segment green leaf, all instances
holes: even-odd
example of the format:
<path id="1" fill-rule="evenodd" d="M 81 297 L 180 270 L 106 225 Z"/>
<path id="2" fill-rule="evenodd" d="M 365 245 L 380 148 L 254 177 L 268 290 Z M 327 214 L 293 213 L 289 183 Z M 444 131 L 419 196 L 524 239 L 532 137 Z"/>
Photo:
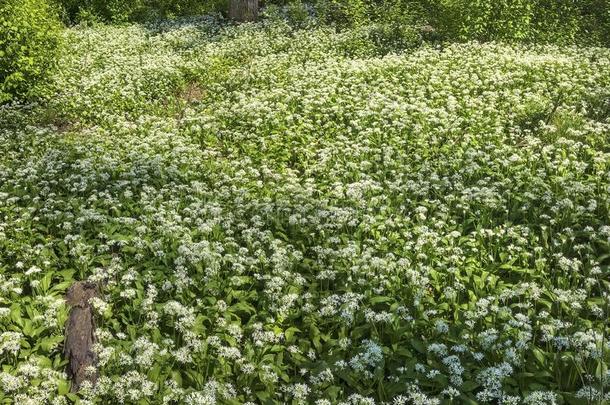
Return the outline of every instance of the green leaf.
<path id="1" fill-rule="evenodd" d="M 179 387 L 182 387 L 182 383 L 183 381 L 182 376 L 180 372 L 176 370 L 173 370 L 171 373 L 171 378 L 177 383 Z"/>
<path id="2" fill-rule="evenodd" d="M 478 385 L 476 382 L 468 380 L 467 380 L 463 382 L 464 383 L 460 386 L 460 390 L 464 392 L 470 392 L 474 390 L 479 387 L 479 383 Z"/>
<path id="3" fill-rule="evenodd" d="M 533 348 L 532 352 L 535 358 L 540 366 L 545 366 L 546 362 L 546 357 L 544 352 L 537 348 Z"/>
<path id="4" fill-rule="evenodd" d="M 54 273 L 51 271 L 47 271 L 43 277 L 40 281 L 40 286 L 43 293 L 47 293 L 50 287 L 53 277 Z"/>
<path id="5" fill-rule="evenodd" d="M 58 394 L 61 395 L 65 395 L 69 393 L 70 391 L 70 383 L 67 381 L 63 380 L 58 383 Z"/>
<path id="6" fill-rule="evenodd" d="M 19 326 L 23 328 L 24 324 L 21 315 L 21 306 L 18 304 L 13 304 L 10 308 L 10 317 L 13 322 Z"/>
<path id="7" fill-rule="evenodd" d="M 425 354 L 427 353 L 426 347 L 424 343 L 420 340 L 412 338 L 410 341 L 411 346 L 420 353 Z"/>
<path id="8" fill-rule="evenodd" d="M 291 342 L 295 339 L 293 339 L 295 333 L 299 332 L 300 334 L 301 330 L 295 327 L 289 327 L 284 333 L 285 338 L 287 342 Z"/>

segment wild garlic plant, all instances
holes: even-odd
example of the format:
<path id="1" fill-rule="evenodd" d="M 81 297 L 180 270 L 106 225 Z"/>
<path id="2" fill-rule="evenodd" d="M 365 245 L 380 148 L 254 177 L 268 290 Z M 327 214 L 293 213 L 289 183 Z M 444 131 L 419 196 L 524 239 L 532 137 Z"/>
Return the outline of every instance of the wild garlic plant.
<path id="1" fill-rule="evenodd" d="M 325 28 L 294 30 L 280 22 L 226 26 L 209 19 L 144 26 L 76 28 L 67 31 L 60 72 L 46 85 L 46 103 L 0 108 L 0 398 L 7 404 L 67 404 L 78 399 L 83 404 L 274 404 L 598 404 L 610 400 L 609 344 L 610 186 L 610 49 L 466 43 L 382 55 L 368 37 L 366 27 L 340 32 Z M 69 393 L 62 348 L 67 309 L 62 298 L 73 280 L 99 282 L 104 296 L 92 303 L 96 311 L 100 378 L 95 386 L 85 385 L 78 394 Z"/>

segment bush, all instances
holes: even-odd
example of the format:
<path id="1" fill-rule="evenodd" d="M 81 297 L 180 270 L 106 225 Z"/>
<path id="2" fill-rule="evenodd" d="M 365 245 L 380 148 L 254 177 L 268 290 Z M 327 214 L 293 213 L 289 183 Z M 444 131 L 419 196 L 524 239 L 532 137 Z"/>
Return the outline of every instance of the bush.
<path id="1" fill-rule="evenodd" d="M 546 0 L 442 0 L 435 5 L 432 1 L 421 1 L 429 19 L 442 33 L 446 39 L 473 40 L 487 41 L 491 40 L 558 43 L 563 44 L 576 42 L 590 44 L 608 43 L 609 0 L 574 0 L 568 1 Z"/>
<path id="2" fill-rule="evenodd" d="M 140 0 L 123 1 L 121 0 L 57 0 L 63 8 L 67 22 L 88 22 L 100 20 L 116 22 L 127 21 L 142 7 L 144 1 Z"/>
<path id="3" fill-rule="evenodd" d="M 58 0 L 65 12 L 66 21 L 73 23 L 91 20 L 99 20 L 107 22 L 121 22 L 149 20 L 159 18 L 168 18 L 191 15 L 198 15 L 216 11 L 221 11 L 227 9 L 227 0 L 132 0 L 128 1 L 122 0 Z"/>
<path id="4" fill-rule="evenodd" d="M 364 0 L 319 0 L 315 2 L 316 10 L 321 20 L 326 23 L 331 23 L 340 26 L 353 26 L 361 24 L 367 20 L 368 16 L 367 9 L 367 5 Z"/>
<path id="5" fill-rule="evenodd" d="M 313 10 L 310 5 L 300 0 L 293 0 L 287 3 L 283 1 L 277 1 L 264 5 L 259 15 L 261 18 L 271 22 L 276 22 L 283 21 L 296 28 L 304 28 L 315 22 L 315 18 L 313 18 Z"/>
<path id="6" fill-rule="evenodd" d="M 580 12 L 576 2 L 570 2 L 551 0 L 538 0 L 537 11 L 532 21 L 532 39 L 543 42 L 564 43 L 571 43 L 577 40 L 582 22 Z"/>
<path id="7" fill-rule="evenodd" d="M 0 104 L 18 98 L 25 98 L 36 95 L 34 90 L 37 84 L 45 78 L 53 66 L 60 37 L 60 24 L 54 9 L 44 0 L 6 0 L 0 2 Z"/>
<path id="8" fill-rule="evenodd" d="M 476 39 L 485 41 L 494 39 L 507 40 L 522 40 L 528 36 L 530 28 L 534 15 L 534 8 L 532 0 L 443 0 L 441 4 L 441 13 L 436 16 L 436 23 L 446 36 L 463 40 Z"/>
<path id="9" fill-rule="evenodd" d="M 376 23 L 372 25 L 371 32 L 371 39 L 382 51 L 382 53 L 413 48 L 418 47 L 421 43 L 422 37 L 418 28 L 424 24 L 426 20 L 425 13 L 421 3 L 411 0 L 383 0 L 376 5 L 370 4 L 370 18 Z"/>
<path id="10" fill-rule="evenodd" d="M 598 44 L 610 46 L 610 0 L 589 0 L 585 1 L 582 1 L 583 5 L 581 8 L 582 19 L 581 42 L 592 44 Z"/>
<path id="11" fill-rule="evenodd" d="M 300 0 L 296 0 L 289 3 L 286 7 L 286 12 L 289 20 L 296 26 L 305 26 L 310 19 L 310 15 L 309 10 L 305 4 Z"/>

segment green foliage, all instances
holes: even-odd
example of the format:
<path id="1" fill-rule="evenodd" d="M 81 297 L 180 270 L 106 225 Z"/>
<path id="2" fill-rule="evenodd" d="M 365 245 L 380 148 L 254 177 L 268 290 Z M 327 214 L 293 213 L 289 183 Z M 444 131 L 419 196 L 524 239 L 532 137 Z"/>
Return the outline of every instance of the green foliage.
<path id="1" fill-rule="evenodd" d="M 299 26 L 303 25 L 310 20 L 310 14 L 308 9 L 304 3 L 300 0 L 295 0 L 290 2 L 287 6 L 287 15 L 290 21 Z"/>
<path id="2" fill-rule="evenodd" d="M 0 104 L 18 98 L 23 98 L 36 95 L 35 87 L 41 81 L 45 79 L 54 65 L 56 51 L 60 41 L 60 24 L 52 7 L 45 0 L 3 0 L 0 4 Z"/>
<path id="3" fill-rule="evenodd" d="M 293 0 L 285 4 L 280 4 L 281 2 L 276 2 L 266 5 L 260 14 L 260 17 L 270 22 L 276 23 L 283 21 L 296 28 L 303 28 L 312 25 L 316 22 L 315 18 L 313 17 L 312 8 L 309 4 L 304 3 L 300 0 Z"/>
<path id="4" fill-rule="evenodd" d="M 64 9 L 66 19 L 70 22 L 94 21 L 98 20 L 108 22 L 146 21 L 161 18 L 171 18 L 181 16 L 201 15 L 206 13 L 224 11 L 227 6 L 227 0 L 132 0 L 128 1 L 120 0 L 57 0 Z"/>
<path id="5" fill-rule="evenodd" d="M 422 44 L 422 38 L 419 32 L 411 25 L 399 25 L 391 22 L 389 23 L 379 23 L 370 25 L 368 38 L 379 50 L 380 54 L 386 54 L 392 52 L 398 52 L 409 49 L 413 49 Z"/>
<path id="6" fill-rule="evenodd" d="M 271 0 L 260 3 L 268 10 L 263 14 L 270 17 L 281 15 L 294 25 L 303 27 L 311 21 L 311 15 L 315 16 L 318 22 L 343 28 L 375 24 L 372 34 L 382 43 L 396 49 L 404 49 L 418 42 L 417 29 L 425 26 L 433 30 L 423 36 L 431 39 L 527 42 L 610 44 L 610 0 L 403 0 L 314 0 L 307 2 L 300 0 Z M 97 20 L 113 22 L 140 21 L 171 17 L 199 15 L 212 12 L 226 13 L 228 0 L 57 0 L 63 7 L 67 20 L 72 22 Z"/>
<path id="7" fill-rule="evenodd" d="M 100 20 L 116 22 L 126 21 L 130 19 L 134 13 L 138 12 L 143 5 L 143 0 L 133 0 L 129 1 L 117 0 L 58 0 L 59 4 L 63 7 L 66 19 L 71 22 L 90 22 Z"/>
<path id="8" fill-rule="evenodd" d="M 418 1 L 408 0 L 384 0 L 379 2 L 375 2 L 375 6 L 369 4 L 369 17 L 373 22 L 371 29 L 371 39 L 379 47 L 387 52 L 397 51 L 414 48 L 420 45 L 423 40 L 417 25 L 425 21 L 425 11 L 422 6 Z"/>
<path id="9" fill-rule="evenodd" d="M 449 39 L 471 40 L 475 39 L 483 41 L 494 40 L 532 42 L 572 43 L 576 42 L 591 43 L 600 43 L 607 42 L 608 0 L 573 0 L 569 1 L 539 0 L 440 0 L 437 5 L 425 1 L 425 8 L 429 10 L 428 19 Z"/>
<path id="10" fill-rule="evenodd" d="M 344 27 L 362 26 L 371 23 L 378 24 L 374 35 L 389 43 L 394 42 L 399 48 L 412 41 L 413 31 L 424 26 L 433 30 L 423 36 L 432 39 L 489 41 L 496 40 L 511 42 L 539 42 L 563 44 L 577 43 L 590 44 L 610 44 L 609 0 L 572 0 L 568 1 L 536 0 L 385 0 L 378 1 L 366 0 L 318 0 L 313 2 L 317 13 L 322 22 Z"/>
<path id="11" fill-rule="evenodd" d="M 493 39 L 514 40 L 524 40 L 529 33 L 529 29 L 534 12 L 534 3 L 530 0 L 442 0 L 444 11 L 442 22 L 449 35 L 462 39 L 472 39 L 489 40 Z"/>
<path id="12" fill-rule="evenodd" d="M 368 17 L 366 0 L 317 0 L 315 3 L 317 13 L 322 21 L 342 26 L 355 26 L 364 23 Z"/>
<path id="13" fill-rule="evenodd" d="M 608 392 L 610 255 L 609 122 L 610 49 L 591 47 L 458 43 L 387 55 L 374 31 L 401 19 L 391 10 L 370 24 L 340 30 L 320 24 L 296 29 L 281 19 L 237 26 L 206 18 L 142 24 L 80 26 L 68 30 L 59 68 L 46 85 L 54 95 L 45 106 L 0 108 L 0 401 L 4 403 L 62 403 L 62 397 L 94 404 L 374 404 L 582 404 Z M 61 351 L 65 290 L 75 279 L 89 279 L 103 286 L 103 300 L 94 301 L 99 334 L 100 383 L 93 391 L 69 394 Z"/>
<path id="14" fill-rule="evenodd" d="M 369 17 L 375 21 L 381 21 L 398 25 L 402 24 L 411 25 L 425 22 L 427 15 L 431 10 L 429 6 L 418 0 L 380 0 L 382 1 L 369 2 Z"/>
<path id="15" fill-rule="evenodd" d="M 577 40 L 581 29 L 582 21 L 582 14 L 577 5 L 579 2 L 572 1 L 538 0 L 533 18 L 531 22 L 531 40 L 536 40 L 557 43 L 572 43 Z"/>
<path id="16" fill-rule="evenodd" d="M 585 42 L 596 44 L 602 44 L 606 46 L 610 46 L 610 0 L 587 0 L 582 8 L 581 6 L 583 18 L 581 38 Z"/>

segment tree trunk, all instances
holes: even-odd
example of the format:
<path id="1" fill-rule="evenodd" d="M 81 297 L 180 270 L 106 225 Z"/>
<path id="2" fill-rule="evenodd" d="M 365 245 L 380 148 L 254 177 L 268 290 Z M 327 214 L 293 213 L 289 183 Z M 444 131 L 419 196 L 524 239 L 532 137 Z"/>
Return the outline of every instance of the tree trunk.
<path id="1" fill-rule="evenodd" d="M 229 19 L 240 22 L 253 21 L 257 20 L 258 12 L 258 0 L 230 0 L 229 5 Z"/>

